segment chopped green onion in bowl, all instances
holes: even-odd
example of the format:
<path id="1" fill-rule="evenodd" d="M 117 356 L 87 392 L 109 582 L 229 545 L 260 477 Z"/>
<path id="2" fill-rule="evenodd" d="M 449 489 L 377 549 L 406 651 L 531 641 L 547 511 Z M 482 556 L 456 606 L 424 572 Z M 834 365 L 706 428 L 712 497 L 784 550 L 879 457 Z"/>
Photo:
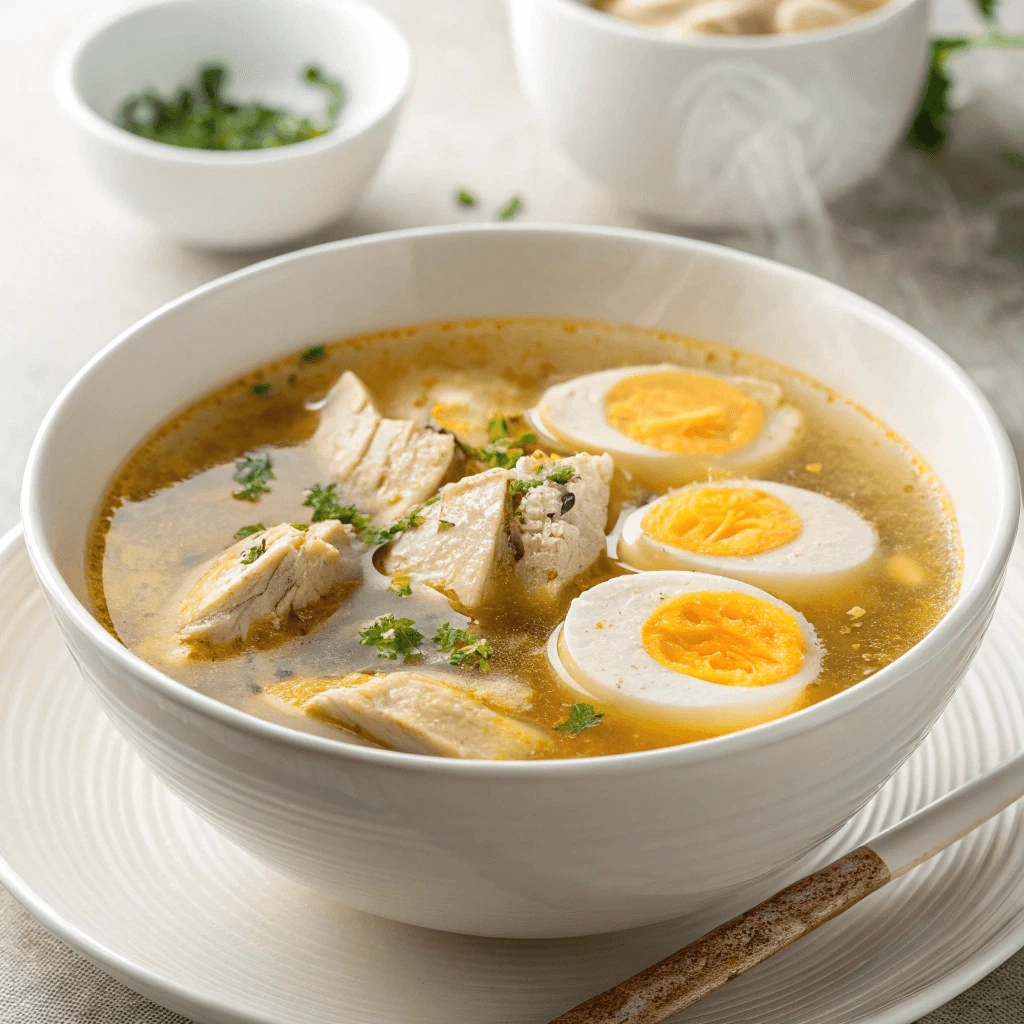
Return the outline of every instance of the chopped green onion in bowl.
<path id="1" fill-rule="evenodd" d="M 341 82 L 326 76 L 320 68 L 311 64 L 302 69 L 301 80 L 326 93 L 326 109 L 322 120 L 297 115 L 256 102 L 244 103 L 234 102 L 224 96 L 229 71 L 224 64 L 212 63 L 200 67 L 192 84 L 180 86 L 173 96 L 164 97 L 151 88 L 130 97 L 123 103 L 116 123 L 123 129 L 153 141 L 186 148 L 225 151 L 255 150 L 279 147 L 320 137 L 335 128 L 345 98 Z"/>

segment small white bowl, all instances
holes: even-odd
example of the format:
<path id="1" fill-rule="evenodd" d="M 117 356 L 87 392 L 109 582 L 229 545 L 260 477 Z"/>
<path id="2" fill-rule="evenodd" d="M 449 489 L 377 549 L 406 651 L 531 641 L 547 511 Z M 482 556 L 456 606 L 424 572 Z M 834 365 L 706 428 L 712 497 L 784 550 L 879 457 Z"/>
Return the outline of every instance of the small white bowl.
<path id="1" fill-rule="evenodd" d="M 196 245 L 224 249 L 254 248 L 295 240 L 331 223 L 351 210 L 384 156 L 410 85 L 413 62 L 408 44 L 394 24 L 362 0 L 169 0 L 127 10 L 89 30 L 67 49 L 59 64 L 56 92 L 77 130 L 84 154 L 102 184 L 127 207 L 177 238 Z M 304 67 L 312 63 L 342 82 L 346 97 L 336 129 L 316 139 L 267 150 L 222 152 L 188 149 L 151 141 L 118 127 L 114 121 L 124 100 L 151 85 L 164 95 L 193 80 L 199 65 L 215 61 L 227 64 L 229 97 L 264 100 L 303 115 L 319 115 L 325 108 L 325 94 L 299 80 Z"/>
<path id="2" fill-rule="evenodd" d="M 627 928 L 748 900 L 752 886 L 771 892 L 800 859 L 859 810 L 923 739 L 963 677 L 991 618 L 1015 534 L 1020 499 L 1013 448 L 985 400 L 963 371 L 911 327 L 856 295 L 797 270 L 703 242 L 618 229 L 482 225 L 391 233 L 323 245 L 256 265 L 192 292 L 138 323 L 94 358 L 62 393 L 40 429 L 27 466 L 22 508 L 28 552 L 51 611 L 86 678 L 111 719 L 161 779 L 208 821 L 264 862 L 354 908 L 441 930 L 515 937 L 568 936 Z M 250 369 L 311 344 L 406 324 L 479 316 L 575 317 L 648 326 L 739 346 L 809 373 L 867 408 L 912 442 L 943 480 L 956 507 L 964 546 L 964 583 L 956 604 L 930 634 L 896 661 L 836 696 L 773 722 L 690 745 L 578 760 L 486 762 L 411 755 L 308 734 L 257 718 L 168 678 L 118 643 L 90 612 L 84 559 L 90 529 L 111 476 L 148 433 L 193 400 Z"/>
<path id="3" fill-rule="evenodd" d="M 906 132 L 923 90 L 926 64 L 928 0 L 891 0 L 882 8 L 830 29 L 771 36 L 696 36 L 677 40 L 589 7 L 583 0 L 508 0 L 513 50 L 524 93 L 552 136 L 581 171 L 629 207 L 680 224 L 709 229 L 749 228 L 812 214 L 876 172 Z"/>

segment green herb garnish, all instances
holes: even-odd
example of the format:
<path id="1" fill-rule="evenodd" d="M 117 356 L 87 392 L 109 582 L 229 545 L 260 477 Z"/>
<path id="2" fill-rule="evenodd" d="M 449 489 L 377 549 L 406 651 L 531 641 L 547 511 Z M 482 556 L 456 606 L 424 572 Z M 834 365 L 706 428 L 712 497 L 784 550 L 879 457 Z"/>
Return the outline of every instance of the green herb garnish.
<path id="1" fill-rule="evenodd" d="M 471 193 L 464 189 L 460 189 L 456 195 L 457 202 L 461 205 L 467 207 L 474 207 L 477 203 L 476 197 Z"/>
<path id="2" fill-rule="evenodd" d="M 302 523 L 291 523 L 292 528 L 302 532 L 308 531 L 310 524 Z"/>
<path id="3" fill-rule="evenodd" d="M 326 345 L 321 344 L 308 347 L 301 354 L 301 360 L 308 363 L 313 363 L 321 361 L 327 357 L 327 350 Z"/>
<path id="4" fill-rule="evenodd" d="M 359 512 L 355 505 L 342 505 L 336 492 L 336 483 L 325 486 L 315 485 L 310 488 L 303 504 L 314 509 L 312 517 L 313 522 L 336 520 L 353 525 L 360 540 L 367 545 L 378 545 L 386 543 L 405 530 L 420 525 L 423 521 L 422 510 L 423 506 L 416 506 L 403 516 L 387 527 L 376 527 L 371 524 L 371 516 Z"/>
<path id="5" fill-rule="evenodd" d="M 514 196 L 497 211 L 497 218 L 501 221 L 507 221 L 516 217 L 521 210 L 522 206 L 522 202 L 519 196 Z"/>
<path id="6" fill-rule="evenodd" d="M 414 620 L 402 617 L 396 619 L 394 615 L 388 614 L 379 617 L 370 627 L 359 632 L 360 645 L 373 646 L 378 649 L 378 657 L 393 660 L 403 657 L 405 662 L 418 660 L 422 657 L 417 650 L 423 639 L 423 634 L 416 629 Z"/>
<path id="7" fill-rule="evenodd" d="M 274 478 L 269 455 L 262 456 L 245 456 L 241 459 L 236 461 L 233 479 L 243 486 L 232 493 L 236 499 L 257 502 L 261 494 L 269 492 L 268 481 Z"/>
<path id="8" fill-rule="evenodd" d="M 571 706 L 568 720 L 554 728 L 558 731 L 565 732 L 575 736 L 587 729 L 600 725 L 604 717 L 604 713 L 595 713 L 594 707 L 588 703 L 576 703 Z"/>
<path id="9" fill-rule="evenodd" d="M 391 586 L 387 589 L 399 596 L 412 596 L 411 579 L 407 576 L 397 576 L 392 578 Z"/>
<path id="10" fill-rule="evenodd" d="M 454 627 L 448 622 L 444 622 L 438 629 L 432 641 L 439 650 L 449 653 L 449 663 L 455 666 L 470 669 L 477 669 L 482 672 L 490 671 L 489 659 L 493 656 L 493 651 L 488 641 L 467 630 Z"/>
<path id="11" fill-rule="evenodd" d="M 242 526 L 236 533 L 235 536 L 238 539 L 243 539 L 260 532 L 264 531 L 267 528 L 261 523 Z"/>
<path id="12" fill-rule="evenodd" d="M 227 151 L 254 150 L 277 147 L 316 138 L 325 134 L 335 126 L 344 99 L 341 83 L 323 76 L 319 68 L 311 65 L 302 70 L 302 80 L 325 91 L 328 97 L 324 121 L 298 116 L 257 102 L 243 103 L 228 100 L 224 95 L 228 72 L 222 63 L 201 66 L 192 85 L 182 85 L 172 96 L 164 97 L 152 88 L 130 97 L 122 105 L 117 122 L 121 128 L 152 141 L 186 148 Z"/>
<path id="13" fill-rule="evenodd" d="M 452 528 L 455 526 L 454 522 L 442 519 L 440 519 L 437 526 L 438 532 L 441 532 Z"/>
<path id="14" fill-rule="evenodd" d="M 947 72 L 950 58 L 958 52 L 973 49 L 1006 48 L 1024 48 L 1024 34 L 1011 34 L 1003 32 L 994 25 L 996 0 L 975 0 L 976 5 L 986 24 L 986 30 L 979 35 L 945 37 L 932 40 L 930 46 L 927 82 L 920 106 L 908 136 L 908 142 L 917 148 L 933 152 L 941 150 L 947 140 L 947 120 L 949 113 L 949 94 L 953 81 Z"/>
<path id="15" fill-rule="evenodd" d="M 266 542 L 264 538 L 261 544 L 250 548 L 242 554 L 240 560 L 243 565 L 249 565 L 255 562 L 266 550 Z"/>
<path id="16" fill-rule="evenodd" d="M 252 385 L 252 389 L 253 393 L 259 396 L 266 396 L 272 391 L 272 384 L 264 382 L 260 382 Z"/>
<path id="17" fill-rule="evenodd" d="M 546 482 L 550 482 L 561 485 L 565 485 L 571 482 L 576 476 L 575 469 L 570 465 L 564 464 L 545 474 L 544 478 Z M 542 472 L 543 466 L 537 471 Z"/>
<path id="18" fill-rule="evenodd" d="M 509 423 L 503 415 L 490 420 L 488 424 L 489 444 L 481 447 L 469 446 L 458 440 L 459 445 L 467 454 L 491 467 L 511 469 L 525 453 L 524 446 L 535 444 L 538 440 L 537 435 L 531 432 L 524 432 L 514 439 L 509 434 Z"/>
<path id="19" fill-rule="evenodd" d="M 1006 162 L 1020 169 L 1024 169 L 1024 153 L 1013 151 L 1006 151 L 1003 155 Z"/>

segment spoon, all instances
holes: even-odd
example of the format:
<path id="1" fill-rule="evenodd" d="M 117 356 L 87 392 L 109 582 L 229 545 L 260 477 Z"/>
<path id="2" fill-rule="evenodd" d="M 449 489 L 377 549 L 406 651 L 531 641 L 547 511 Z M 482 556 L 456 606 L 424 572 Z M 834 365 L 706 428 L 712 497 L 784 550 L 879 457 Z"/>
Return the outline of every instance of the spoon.
<path id="1" fill-rule="evenodd" d="M 760 963 L 949 846 L 1024 796 L 1024 752 L 913 814 L 827 866 L 803 878 L 650 967 L 557 1017 L 551 1024 L 654 1024 L 693 1004 Z"/>

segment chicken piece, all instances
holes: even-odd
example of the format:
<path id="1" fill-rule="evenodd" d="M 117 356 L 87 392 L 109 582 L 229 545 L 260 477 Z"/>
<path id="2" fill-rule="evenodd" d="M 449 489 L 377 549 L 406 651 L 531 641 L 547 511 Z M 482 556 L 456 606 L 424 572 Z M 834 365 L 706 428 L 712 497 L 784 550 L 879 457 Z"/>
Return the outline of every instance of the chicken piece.
<path id="1" fill-rule="evenodd" d="M 268 621 L 278 627 L 294 612 L 300 611 L 325 598 L 346 579 L 359 573 L 358 563 L 350 548 L 351 528 L 334 520 L 315 524 L 303 532 L 286 523 L 247 537 L 226 550 L 190 589 L 181 606 L 182 625 L 177 636 L 184 641 L 202 641 L 218 644 L 245 638 L 256 624 Z"/>
<path id="2" fill-rule="evenodd" d="M 493 710 L 480 701 L 434 678 L 410 672 L 398 672 L 362 681 L 358 674 L 338 680 L 339 686 L 321 691 L 302 706 L 304 711 L 351 729 L 397 751 L 448 757 L 484 759 L 514 759 L 535 757 L 550 741 L 544 730 Z"/>
<path id="3" fill-rule="evenodd" d="M 454 598 L 465 610 L 480 606 L 494 569 L 507 551 L 507 536 L 505 528 L 507 490 L 510 473 L 502 469 L 491 469 L 444 486 L 435 502 L 422 508 L 422 524 L 404 532 L 385 551 L 381 568 L 388 575 L 408 575 Z"/>
<path id="4" fill-rule="evenodd" d="M 320 454 L 343 502 L 354 505 L 379 525 L 392 522 L 434 493 L 447 472 L 454 454 L 454 439 L 451 435 L 420 427 L 412 421 L 382 418 L 367 390 L 356 374 L 346 371 L 328 394 L 320 414 L 320 422 L 312 440 L 313 446 Z"/>
<path id="5" fill-rule="evenodd" d="M 565 484 L 549 481 L 525 492 L 518 505 L 514 522 L 521 538 L 522 554 L 515 564 L 515 573 L 527 589 L 552 596 L 591 565 L 606 545 L 605 530 L 609 500 L 609 484 L 615 467 L 610 455 L 580 454 L 551 461 L 527 455 L 518 461 L 513 472 L 514 479 L 530 481 L 545 479 L 553 472 L 567 466 L 575 472 L 572 480 Z"/>

